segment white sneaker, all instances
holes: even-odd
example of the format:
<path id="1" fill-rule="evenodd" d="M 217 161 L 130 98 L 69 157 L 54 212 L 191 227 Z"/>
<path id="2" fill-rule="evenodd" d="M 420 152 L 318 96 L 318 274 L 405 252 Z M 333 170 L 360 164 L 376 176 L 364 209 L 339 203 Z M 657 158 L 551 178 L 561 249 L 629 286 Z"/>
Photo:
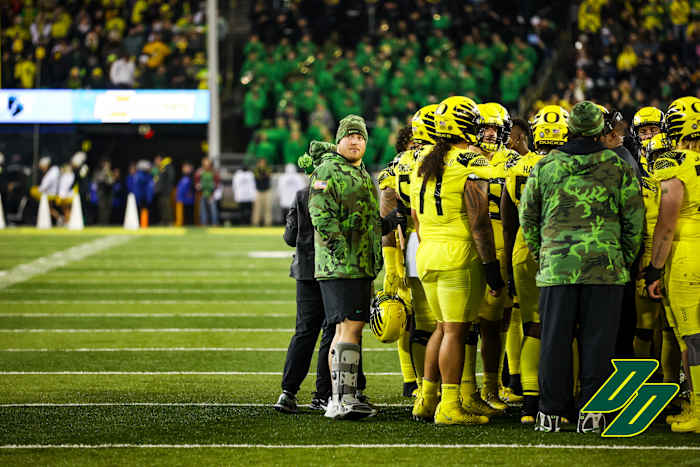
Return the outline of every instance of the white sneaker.
<path id="1" fill-rule="evenodd" d="M 585 413 L 579 412 L 579 419 L 577 425 L 577 433 L 595 433 L 600 434 L 606 429 L 606 419 L 604 413 Z"/>

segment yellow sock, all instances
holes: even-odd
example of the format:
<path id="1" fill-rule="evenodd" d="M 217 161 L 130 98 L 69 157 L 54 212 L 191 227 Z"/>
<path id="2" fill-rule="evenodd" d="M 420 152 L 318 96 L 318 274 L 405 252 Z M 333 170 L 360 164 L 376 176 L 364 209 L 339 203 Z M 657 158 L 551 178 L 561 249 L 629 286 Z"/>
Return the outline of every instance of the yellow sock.
<path id="1" fill-rule="evenodd" d="M 465 345 L 465 357 L 461 383 L 461 393 L 463 397 L 468 396 L 476 392 L 476 377 L 475 373 L 477 353 L 477 346 L 476 345 Z"/>
<path id="2" fill-rule="evenodd" d="M 633 346 L 636 358 L 649 358 L 651 355 L 652 342 L 651 338 L 654 333 L 649 329 L 649 339 L 645 339 L 635 335 L 633 342 Z"/>
<path id="3" fill-rule="evenodd" d="M 398 352 L 401 370 L 404 383 L 414 382 L 416 380 L 416 376 L 411 359 L 410 348 L 410 336 L 408 332 L 403 332 L 398 339 Z"/>
<path id="4" fill-rule="evenodd" d="M 691 384 L 693 388 L 692 394 L 693 392 L 694 398 L 690 400 L 694 405 L 695 410 L 697 415 L 700 415 L 700 405 L 698 405 L 698 401 L 700 401 L 700 365 L 694 365 L 689 367 L 689 369 L 691 380 Z"/>
<path id="5" fill-rule="evenodd" d="M 442 402 L 445 404 L 459 404 L 460 390 L 460 384 L 442 384 L 441 388 L 442 390 Z"/>
<path id="6" fill-rule="evenodd" d="M 431 397 L 437 399 L 438 389 L 440 385 L 439 382 L 433 382 L 423 378 L 422 383 L 422 393 L 424 397 Z"/>
<path id="7" fill-rule="evenodd" d="M 523 336 L 523 330 L 521 313 L 519 308 L 513 307 L 509 326 L 506 338 L 506 349 L 508 361 L 509 373 L 512 374 L 517 374 L 521 373 L 521 351 Z"/>
<path id="8" fill-rule="evenodd" d="M 678 382 L 680 369 L 681 359 L 680 351 L 676 339 L 675 335 L 672 329 L 663 329 L 663 339 L 661 355 L 661 366 L 662 366 L 664 382 L 669 383 Z"/>
<path id="9" fill-rule="evenodd" d="M 506 346 L 507 332 L 500 332 L 500 340 L 501 348 L 500 346 L 499 366 L 497 374 L 497 382 L 499 386 L 503 386 L 502 376 L 503 372 L 505 353 Z"/>
<path id="10" fill-rule="evenodd" d="M 525 336 L 523 340 L 521 355 L 521 381 L 523 389 L 523 394 L 533 396 L 539 395 L 538 373 L 540 350 L 541 340 L 530 336 Z"/>

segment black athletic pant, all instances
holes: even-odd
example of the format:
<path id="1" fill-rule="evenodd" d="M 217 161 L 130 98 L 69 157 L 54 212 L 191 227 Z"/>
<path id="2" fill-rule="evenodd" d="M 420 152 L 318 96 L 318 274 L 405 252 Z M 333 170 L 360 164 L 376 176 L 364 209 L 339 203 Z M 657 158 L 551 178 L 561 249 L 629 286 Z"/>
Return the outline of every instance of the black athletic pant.
<path id="1" fill-rule="evenodd" d="M 611 359 L 614 353 L 623 297 L 623 286 L 609 285 L 564 285 L 540 288 L 539 305 L 541 324 L 541 349 L 539 369 L 540 403 L 540 411 L 549 415 L 569 416 L 573 400 L 572 352 L 571 347 L 574 336 L 578 336 L 582 387 L 580 406 L 586 403 L 605 381 L 612 371 Z"/>
<path id="2" fill-rule="evenodd" d="M 635 358 L 634 349 L 633 345 L 636 329 L 637 321 L 636 304 L 635 300 L 636 292 L 636 285 L 633 280 L 624 285 L 624 290 L 621 308 L 620 322 L 616 340 L 615 353 L 615 358 Z"/>

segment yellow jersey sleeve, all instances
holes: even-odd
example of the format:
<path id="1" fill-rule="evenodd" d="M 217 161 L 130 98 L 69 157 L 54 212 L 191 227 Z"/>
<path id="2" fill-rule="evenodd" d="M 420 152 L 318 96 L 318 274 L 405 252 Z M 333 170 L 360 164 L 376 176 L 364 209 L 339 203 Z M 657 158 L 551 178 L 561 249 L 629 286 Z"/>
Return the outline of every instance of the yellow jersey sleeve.
<path id="1" fill-rule="evenodd" d="M 688 150 L 677 150 L 664 154 L 654 162 L 654 177 L 661 182 L 673 178 L 679 179 L 684 184 L 684 196 L 674 237 L 678 240 L 697 240 L 700 236 L 700 153 Z"/>

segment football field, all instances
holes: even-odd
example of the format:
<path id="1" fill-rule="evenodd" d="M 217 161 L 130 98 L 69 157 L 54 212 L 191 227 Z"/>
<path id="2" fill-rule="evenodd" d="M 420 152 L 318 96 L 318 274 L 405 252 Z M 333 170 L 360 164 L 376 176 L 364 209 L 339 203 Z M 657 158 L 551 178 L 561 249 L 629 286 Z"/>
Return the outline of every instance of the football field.
<path id="1" fill-rule="evenodd" d="M 298 415 L 281 415 L 271 408 L 280 392 L 281 371 L 295 320 L 295 281 L 288 277 L 292 250 L 282 242 L 282 229 L 155 229 L 127 235 L 122 229 L 87 229 L 83 231 L 16 229 L 0 230 L 0 465 L 189 465 L 196 464 L 353 465 L 410 463 L 420 465 L 671 465 L 700 465 L 700 435 L 674 434 L 659 420 L 643 434 L 633 438 L 603 439 L 596 435 L 577 435 L 571 425 L 562 433 L 542 434 L 520 424 L 517 409 L 480 427 L 440 427 L 409 421 L 412 400 L 401 397 L 402 382 L 395 345 L 382 345 L 366 331 L 363 346 L 369 398 L 381 407 L 378 417 L 357 422 L 329 420 L 304 406 Z M 300 404 L 308 404 L 315 380 L 312 372 L 298 393 Z"/>

